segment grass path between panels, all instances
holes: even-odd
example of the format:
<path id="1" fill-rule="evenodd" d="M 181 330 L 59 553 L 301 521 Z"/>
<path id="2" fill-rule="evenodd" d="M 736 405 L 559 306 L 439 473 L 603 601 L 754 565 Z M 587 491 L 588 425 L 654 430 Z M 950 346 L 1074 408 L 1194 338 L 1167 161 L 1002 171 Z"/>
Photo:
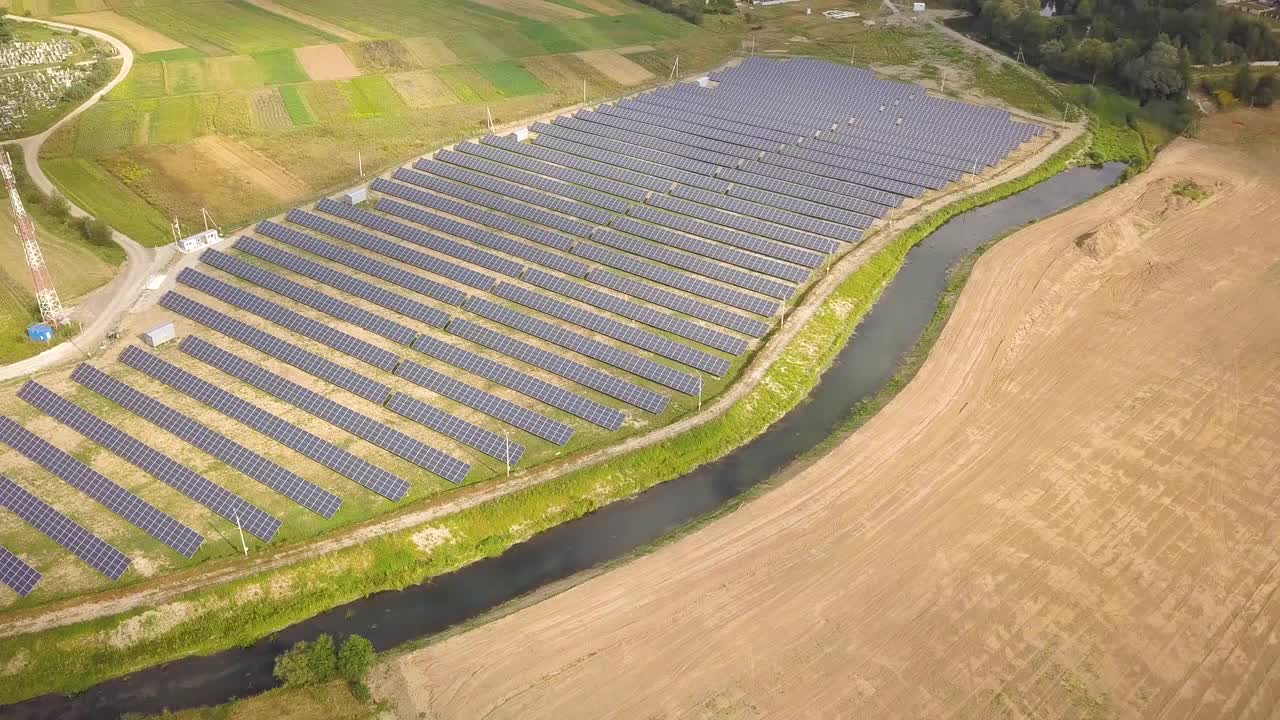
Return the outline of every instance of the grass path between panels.
<path id="1" fill-rule="evenodd" d="M 6 681 L 0 689 L 0 705 L 46 693 L 79 691 L 105 680 L 192 654 L 206 654 L 249 643 L 329 609 L 379 591 L 406 587 L 501 552 L 537 533 L 684 474 L 726 454 L 761 433 L 804 400 L 900 268 L 911 249 L 952 217 L 1032 187 L 1070 166 L 1091 139 L 1082 134 L 1029 173 L 944 206 L 901 233 L 839 284 L 766 372 L 762 380 L 720 416 L 670 440 L 565 475 L 424 525 L 378 537 L 365 543 L 217 587 L 194 591 L 158 607 L 0 640 L 0 667 L 6 668 Z"/>

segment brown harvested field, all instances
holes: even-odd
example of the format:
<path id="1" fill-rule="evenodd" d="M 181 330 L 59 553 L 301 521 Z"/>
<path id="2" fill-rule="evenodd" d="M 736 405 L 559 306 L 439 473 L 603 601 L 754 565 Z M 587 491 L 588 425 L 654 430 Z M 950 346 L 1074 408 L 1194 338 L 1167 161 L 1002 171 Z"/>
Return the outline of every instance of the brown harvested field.
<path id="1" fill-rule="evenodd" d="M 111 11 L 103 11 L 56 16 L 54 20 L 101 30 L 117 37 L 139 53 L 146 53 L 183 48 L 184 45 L 158 32 Z"/>
<path id="2" fill-rule="evenodd" d="M 386 76 L 388 80 L 407 106 L 414 109 L 436 107 L 456 103 L 457 99 L 443 82 L 427 69 Z"/>
<path id="3" fill-rule="evenodd" d="M 638 85 L 653 79 L 654 75 L 647 69 L 620 54 L 616 51 L 607 49 L 600 49 L 576 53 L 582 60 L 620 85 L 627 87 Z"/>
<path id="4" fill-rule="evenodd" d="M 251 95 L 251 106 L 253 119 L 255 127 L 268 130 L 281 130 L 291 128 L 293 124 L 284 105 L 283 100 L 276 88 L 272 87 L 255 90 Z"/>
<path id="5" fill-rule="evenodd" d="M 586 18 L 591 16 L 579 10 L 543 0 L 470 0 L 476 3 L 525 17 L 533 20 L 550 22 Z"/>
<path id="6" fill-rule="evenodd" d="M 308 14 L 286 7 L 270 0 L 246 0 L 251 4 L 271 13 L 282 16 L 330 35 L 352 42 L 359 42 L 371 39 L 365 36 Z"/>
<path id="7" fill-rule="evenodd" d="M 310 190 L 306 184 L 251 148 L 231 139 L 220 136 L 206 135 L 192 142 L 190 148 L 204 161 L 230 175 L 241 179 L 258 192 L 265 193 L 279 201 L 287 201 L 303 197 Z"/>
<path id="8" fill-rule="evenodd" d="M 1241 113 L 1207 119 L 1203 141 L 1177 140 L 1146 174 L 1084 205 L 1008 237 L 980 260 L 942 336 L 918 376 L 873 421 L 784 484 L 689 536 L 505 618 L 393 660 L 378 672 L 374 693 L 398 702 L 398 717 L 467 718 L 951 718 L 1274 717 L 1280 702 L 1280 545 L 1280 234 L 1279 114 Z M 1188 177 L 1214 193 L 1197 204 L 1173 192 Z"/>
<path id="9" fill-rule="evenodd" d="M 310 78 L 314 80 L 323 80 L 344 79 L 359 76 L 361 73 L 340 45 L 322 45 L 297 48 L 295 54 Z"/>

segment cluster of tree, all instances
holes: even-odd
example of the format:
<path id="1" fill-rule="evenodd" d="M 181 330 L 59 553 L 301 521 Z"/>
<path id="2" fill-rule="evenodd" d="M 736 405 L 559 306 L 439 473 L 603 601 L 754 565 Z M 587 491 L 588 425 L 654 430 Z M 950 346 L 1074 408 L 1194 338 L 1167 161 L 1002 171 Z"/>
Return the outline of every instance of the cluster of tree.
<path id="1" fill-rule="evenodd" d="M 702 0 L 638 0 L 642 3 L 648 5 L 666 13 L 672 14 L 694 24 L 700 24 L 702 20 L 702 12 L 704 4 Z"/>
<path id="2" fill-rule="evenodd" d="M 6 11 L 4 7 L 0 7 L 0 44 L 4 44 L 12 42 L 14 38 L 13 32 L 9 22 L 4 15 Z"/>
<path id="3" fill-rule="evenodd" d="M 110 63 L 102 59 L 92 64 L 86 75 L 70 85 L 63 93 L 63 100 L 69 102 L 85 100 L 110 80 L 113 75 L 113 69 Z"/>
<path id="4" fill-rule="evenodd" d="M 736 3 L 732 0 L 710 0 L 704 5 L 703 12 L 711 14 L 734 14 L 737 10 Z"/>
<path id="5" fill-rule="evenodd" d="M 18 145 L 7 145 L 0 149 L 8 152 L 14 165 L 16 179 L 20 196 L 30 211 L 43 213 L 43 217 L 38 217 L 36 222 L 58 223 L 65 227 L 79 232 L 82 237 L 91 244 L 102 246 L 110 246 L 113 242 L 113 230 L 106 222 L 92 217 L 74 218 L 71 213 L 71 204 L 65 197 L 57 193 L 47 194 L 42 191 L 32 182 L 22 166 L 22 155 Z"/>
<path id="6" fill-rule="evenodd" d="M 1202 90 L 1215 98 L 1219 105 L 1226 109 L 1238 103 L 1243 103 L 1257 107 L 1271 107 L 1275 102 L 1280 91 L 1280 77 L 1273 71 L 1256 74 L 1250 65 L 1242 64 L 1230 79 L 1218 79 L 1206 78 L 1202 81 Z"/>
<path id="7" fill-rule="evenodd" d="M 277 658 L 274 666 L 273 675 L 286 687 L 297 687 L 321 684 L 341 678 L 347 681 L 359 697 L 367 699 L 368 691 L 364 681 L 376 658 L 376 654 L 369 640 L 362 636 L 353 634 L 346 639 L 339 650 L 330 634 L 322 634 L 313 642 L 300 641 Z"/>
<path id="8" fill-rule="evenodd" d="M 975 27 L 985 40 L 1013 54 L 1021 53 L 1024 60 L 1056 76 L 1076 78 L 1094 83 L 1101 80 L 1123 87 L 1142 100 L 1173 97 L 1188 89 L 1192 65 L 1280 58 L 1280 41 L 1260 19 L 1220 9 L 1213 0 L 1077 0 L 1057 0 L 1058 17 L 1042 17 L 1037 8 L 1009 0 L 960 0 L 976 17 Z"/>

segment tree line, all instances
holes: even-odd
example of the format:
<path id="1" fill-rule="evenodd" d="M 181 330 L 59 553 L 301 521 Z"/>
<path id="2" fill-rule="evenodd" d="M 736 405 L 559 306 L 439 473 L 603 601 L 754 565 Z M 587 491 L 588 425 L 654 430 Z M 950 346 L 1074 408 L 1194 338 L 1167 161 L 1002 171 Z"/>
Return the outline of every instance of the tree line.
<path id="1" fill-rule="evenodd" d="M 1096 83 L 1100 80 L 1121 88 L 1143 101 L 1180 97 L 1191 85 L 1191 66 L 1280 58 L 1280 42 L 1262 19 L 1222 10 L 1211 0 L 1058 0 L 1056 17 L 1041 17 L 1038 7 L 1020 4 L 1012 0 L 958 0 L 961 6 L 975 14 L 974 29 L 986 41 L 1055 76 Z"/>

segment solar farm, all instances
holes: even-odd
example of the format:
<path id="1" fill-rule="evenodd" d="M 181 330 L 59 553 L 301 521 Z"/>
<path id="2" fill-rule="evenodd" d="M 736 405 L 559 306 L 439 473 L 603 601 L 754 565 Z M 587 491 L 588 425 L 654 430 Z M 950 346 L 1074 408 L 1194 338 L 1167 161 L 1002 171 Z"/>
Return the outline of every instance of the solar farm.
<path id="1" fill-rule="evenodd" d="M 682 83 L 528 127 L 528 132 L 464 142 L 370 182 L 368 201 L 354 205 L 327 199 L 254 226 L 181 269 L 140 323 L 176 322 L 181 340 L 151 349 L 127 339 L 103 357 L 64 374 L 23 383 L 1 424 L 0 527 L 0 581 L 23 597 L 58 576 L 50 597 L 108 586 L 133 566 L 143 576 L 266 543 L 300 539 L 446 491 L 579 454 L 669 422 L 720 392 L 828 266 L 909 204 L 991 169 L 1046 132 L 1001 110 L 932 97 L 916 86 L 879 80 L 869 71 L 817 61 L 750 59 L 698 82 Z"/>

